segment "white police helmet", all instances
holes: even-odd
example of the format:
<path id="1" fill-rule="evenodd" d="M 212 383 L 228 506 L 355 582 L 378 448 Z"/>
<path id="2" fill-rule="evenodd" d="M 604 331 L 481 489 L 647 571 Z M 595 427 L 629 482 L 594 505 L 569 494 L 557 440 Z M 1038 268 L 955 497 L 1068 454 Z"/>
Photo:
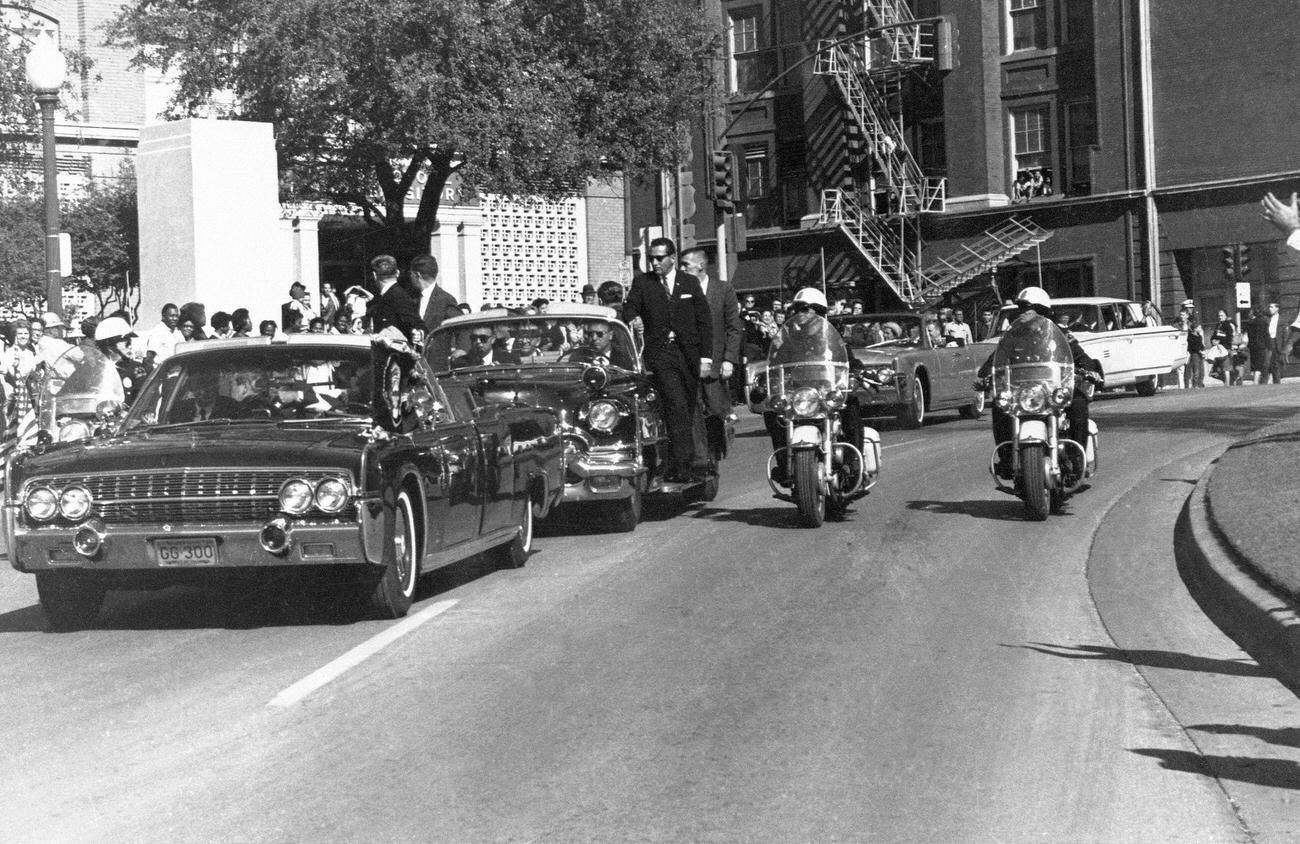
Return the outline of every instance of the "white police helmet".
<path id="1" fill-rule="evenodd" d="M 1051 307 L 1051 300 L 1049 295 L 1041 287 L 1033 286 L 1025 288 L 1018 293 L 1015 300 L 1017 304 L 1035 307 L 1036 310 L 1048 311 Z"/>
<path id="2" fill-rule="evenodd" d="M 95 329 L 94 338 L 96 342 L 111 341 L 128 338 L 136 336 L 128 322 L 120 317 L 109 317 L 99 322 Z"/>
<path id="3" fill-rule="evenodd" d="M 827 300 L 823 292 L 816 288 L 810 287 L 805 287 L 796 294 L 793 300 L 794 304 L 802 304 L 806 306 L 818 309 L 820 313 L 825 314 L 828 309 Z"/>

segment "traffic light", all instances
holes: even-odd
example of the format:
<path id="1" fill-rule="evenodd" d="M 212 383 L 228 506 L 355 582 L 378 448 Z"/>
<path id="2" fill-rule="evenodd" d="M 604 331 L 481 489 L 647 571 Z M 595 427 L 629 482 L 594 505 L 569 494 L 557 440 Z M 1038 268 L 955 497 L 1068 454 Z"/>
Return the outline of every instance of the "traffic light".
<path id="1" fill-rule="evenodd" d="M 724 212 L 734 211 L 735 203 L 735 157 L 729 150 L 716 150 L 711 153 L 713 180 L 713 200 L 715 205 Z"/>
<path id="2" fill-rule="evenodd" d="M 1237 267 L 1236 260 L 1237 248 L 1235 244 L 1222 247 L 1222 256 L 1225 278 L 1232 279 L 1236 277 Z"/>
<path id="3" fill-rule="evenodd" d="M 935 66 L 938 71 L 950 71 L 960 66 L 960 54 L 959 33 L 954 18 L 950 16 L 943 16 L 935 24 Z"/>
<path id="4" fill-rule="evenodd" d="M 1239 278 L 1243 278 L 1250 272 L 1250 248 L 1248 244 L 1238 244 L 1237 249 L 1237 272 Z"/>

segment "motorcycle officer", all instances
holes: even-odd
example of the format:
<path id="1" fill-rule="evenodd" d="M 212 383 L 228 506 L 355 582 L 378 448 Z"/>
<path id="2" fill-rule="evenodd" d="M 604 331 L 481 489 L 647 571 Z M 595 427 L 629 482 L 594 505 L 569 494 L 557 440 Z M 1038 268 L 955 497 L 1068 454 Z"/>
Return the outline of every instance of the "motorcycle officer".
<path id="1" fill-rule="evenodd" d="M 788 311 L 783 330 L 774 340 L 774 349 L 781 342 L 799 342 L 803 327 L 816 319 L 825 318 L 828 312 L 828 304 L 824 293 L 816 288 L 808 287 L 802 289 L 796 294 Z M 776 467 L 773 479 L 783 486 L 790 486 L 785 421 L 778 413 L 767 409 L 763 414 L 764 423 L 771 439 L 773 450 L 776 454 Z M 850 401 L 839 413 L 843 434 L 848 441 L 856 444 L 862 442 L 862 426 L 859 408 L 855 402 Z"/>
<path id="2" fill-rule="evenodd" d="M 1075 384 L 1071 402 L 1066 412 L 1069 423 L 1068 436 L 1086 450 L 1089 425 L 1089 399 L 1085 384 L 1089 382 L 1100 385 L 1104 381 L 1100 364 L 1083 350 L 1073 334 L 1062 328 L 1068 340 L 1075 371 Z M 1015 303 L 1021 311 L 1016 319 L 1053 318 L 1050 296 L 1041 287 L 1031 286 L 1023 289 L 1016 296 Z M 991 410 L 993 436 L 996 444 L 1010 441 L 1013 436 L 1014 425 L 1010 414 L 993 403 Z M 999 478 L 1010 481 L 1013 477 L 1012 458 L 1009 449 L 1002 449 L 995 470 Z M 981 366 L 977 374 L 976 389 L 988 390 L 995 351 Z M 1075 474 L 1082 475 L 1084 468 L 1081 463 L 1070 468 Z M 1069 449 L 1071 464 L 1078 460 L 1078 453 Z"/>
<path id="3" fill-rule="evenodd" d="M 136 336 L 127 322 L 120 317 L 109 317 L 99 322 L 95 329 L 94 339 L 99 350 L 113 362 L 122 380 L 127 406 L 132 403 L 139 388 L 149 373 L 144 365 L 129 356 L 127 349 L 130 339 Z"/>

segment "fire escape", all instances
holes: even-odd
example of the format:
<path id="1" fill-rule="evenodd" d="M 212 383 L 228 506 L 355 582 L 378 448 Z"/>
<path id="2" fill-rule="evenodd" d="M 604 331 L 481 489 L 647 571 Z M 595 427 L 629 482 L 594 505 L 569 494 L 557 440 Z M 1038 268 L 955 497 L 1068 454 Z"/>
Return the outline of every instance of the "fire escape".
<path id="1" fill-rule="evenodd" d="M 949 291 L 1047 238 L 1051 234 L 1029 221 L 1009 220 L 963 247 L 958 253 L 923 268 L 918 215 L 945 211 L 945 179 L 927 177 L 906 145 L 901 104 L 905 76 L 936 61 L 937 21 L 913 21 L 907 0 L 862 0 L 866 23 L 872 30 L 871 36 L 845 43 L 821 41 L 814 73 L 830 77 L 839 91 L 855 130 L 861 134 L 866 150 L 865 167 L 850 167 L 842 186 L 822 190 L 819 224 L 840 228 L 878 274 L 907 306 L 915 308 L 933 304 Z"/>

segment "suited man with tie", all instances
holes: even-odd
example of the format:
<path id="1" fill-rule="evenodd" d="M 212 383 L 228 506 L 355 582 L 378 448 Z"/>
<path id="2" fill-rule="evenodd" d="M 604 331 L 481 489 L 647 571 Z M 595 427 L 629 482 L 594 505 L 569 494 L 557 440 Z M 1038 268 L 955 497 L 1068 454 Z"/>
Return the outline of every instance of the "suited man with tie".
<path id="1" fill-rule="evenodd" d="M 696 247 L 682 253 L 681 268 L 698 279 L 706 297 L 712 319 L 711 336 L 711 354 L 714 369 L 703 380 L 703 396 L 708 440 L 719 454 L 725 451 L 725 418 L 730 415 L 732 406 L 729 381 L 739 364 L 743 331 L 738 299 L 730 281 L 710 277 L 708 270 L 708 257 L 704 249 Z M 697 441 L 697 452 L 704 450 L 708 443 Z"/>
<path id="2" fill-rule="evenodd" d="M 426 338 L 430 337 L 435 329 L 441 325 L 444 320 L 462 315 L 455 297 L 436 284 L 439 270 L 437 261 L 431 254 L 417 255 L 411 262 L 409 273 L 413 288 L 419 291 L 418 309 Z M 434 344 L 426 341 L 425 355 L 430 360 L 445 360 L 450 351 L 451 338 L 449 334 L 437 340 L 438 349 L 433 348 Z"/>
<path id="3" fill-rule="evenodd" d="M 661 237 L 650 241 L 648 252 L 652 272 L 638 275 L 633 281 L 621 313 L 625 323 L 639 316 L 643 320 L 645 341 L 643 356 L 660 394 L 671 443 L 671 460 L 666 478 L 682 482 L 699 478 L 694 468 L 693 422 L 698 408 L 698 387 L 700 378 L 709 376 L 713 372 L 712 345 L 712 319 L 706 298 L 695 276 L 677 270 L 675 245 L 671 239 Z"/>
<path id="4" fill-rule="evenodd" d="M 371 268 L 379 294 L 371 299 L 367 308 L 367 316 L 371 325 L 371 332 L 378 334 L 389 326 L 397 328 L 408 341 L 418 345 L 422 340 L 423 325 L 414 300 L 398 283 L 398 266 L 395 258 L 389 255 L 379 255 L 371 261 Z"/>

